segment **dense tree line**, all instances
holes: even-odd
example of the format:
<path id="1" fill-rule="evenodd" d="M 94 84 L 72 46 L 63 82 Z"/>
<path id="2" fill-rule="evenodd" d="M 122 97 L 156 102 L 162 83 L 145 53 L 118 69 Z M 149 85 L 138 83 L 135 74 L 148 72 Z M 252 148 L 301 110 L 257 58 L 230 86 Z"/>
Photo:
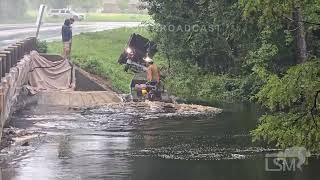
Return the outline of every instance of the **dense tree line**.
<path id="1" fill-rule="evenodd" d="M 319 17 L 320 2 L 316 0 L 289 0 L 285 1 L 271 0 L 267 1 L 243 0 L 142 0 L 148 3 L 149 12 L 155 21 L 152 28 L 162 53 L 170 65 L 171 78 L 170 83 L 171 88 L 175 93 L 187 97 L 225 100 L 232 99 L 257 101 L 269 108 L 268 115 L 261 117 L 261 124 L 252 133 L 256 140 L 264 140 L 283 148 L 296 145 L 305 146 L 313 150 L 320 150 L 320 135 L 318 125 L 320 129 L 319 107 L 320 75 L 319 49 L 320 37 Z M 198 27 L 192 29 L 184 27 Z"/>

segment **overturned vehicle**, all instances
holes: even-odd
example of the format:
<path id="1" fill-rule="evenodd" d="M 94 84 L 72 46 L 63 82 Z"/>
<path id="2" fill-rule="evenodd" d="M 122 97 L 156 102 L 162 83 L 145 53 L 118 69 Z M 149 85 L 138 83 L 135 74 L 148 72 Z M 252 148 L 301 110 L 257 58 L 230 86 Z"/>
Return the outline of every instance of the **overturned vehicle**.
<path id="1" fill-rule="evenodd" d="M 164 80 L 164 76 L 161 76 L 159 83 L 152 82 L 148 82 L 147 77 L 147 68 L 148 70 L 147 63 L 144 61 L 147 59 L 152 59 L 157 52 L 157 47 L 155 43 L 142 36 L 138 34 L 132 34 L 125 48 L 123 53 L 119 57 L 118 63 L 124 66 L 124 71 L 128 72 L 129 70 L 135 73 L 130 85 L 131 95 L 131 100 L 136 102 L 148 100 L 152 101 L 156 101 L 171 102 L 171 100 L 165 88 Z"/>

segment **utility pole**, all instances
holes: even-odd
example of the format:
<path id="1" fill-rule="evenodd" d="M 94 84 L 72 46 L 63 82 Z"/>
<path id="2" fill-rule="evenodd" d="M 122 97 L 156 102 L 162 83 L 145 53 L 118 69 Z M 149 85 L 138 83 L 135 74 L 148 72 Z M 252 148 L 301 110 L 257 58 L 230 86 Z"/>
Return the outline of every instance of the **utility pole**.
<path id="1" fill-rule="evenodd" d="M 38 38 L 40 30 L 41 24 L 42 26 L 42 21 L 44 13 L 46 6 L 43 4 L 41 4 L 39 10 L 36 23 L 37 28 L 36 37 L 37 38 Z"/>

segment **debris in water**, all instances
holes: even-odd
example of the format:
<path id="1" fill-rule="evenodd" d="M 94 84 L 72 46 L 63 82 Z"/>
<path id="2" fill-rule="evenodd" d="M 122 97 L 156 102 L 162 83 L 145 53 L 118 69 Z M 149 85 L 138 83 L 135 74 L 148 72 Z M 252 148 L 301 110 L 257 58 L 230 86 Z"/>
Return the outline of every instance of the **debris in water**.
<path id="1" fill-rule="evenodd" d="M 156 102 L 146 101 L 147 102 L 143 102 L 135 103 L 136 102 L 122 103 L 110 104 L 104 107 L 107 108 L 117 109 L 128 108 L 135 108 L 144 110 L 147 112 L 149 111 L 154 112 L 173 113 L 182 114 L 180 115 L 187 114 L 198 114 L 196 115 L 202 114 L 213 113 L 217 114 L 222 112 L 222 109 L 206 106 L 197 105 L 181 104 L 177 104 L 160 102 Z"/>

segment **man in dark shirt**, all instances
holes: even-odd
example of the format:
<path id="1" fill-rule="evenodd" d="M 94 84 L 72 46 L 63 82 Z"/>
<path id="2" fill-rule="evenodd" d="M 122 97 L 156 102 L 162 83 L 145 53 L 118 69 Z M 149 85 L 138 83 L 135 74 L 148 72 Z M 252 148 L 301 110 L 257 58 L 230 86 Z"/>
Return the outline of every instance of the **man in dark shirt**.
<path id="1" fill-rule="evenodd" d="M 63 55 L 65 59 L 70 59 L 71 46 L 72 38 L 72 32 L 70 19 L 66 19 L 63 26 L 62 27 L 62 33 L 63 49 Z"/>

